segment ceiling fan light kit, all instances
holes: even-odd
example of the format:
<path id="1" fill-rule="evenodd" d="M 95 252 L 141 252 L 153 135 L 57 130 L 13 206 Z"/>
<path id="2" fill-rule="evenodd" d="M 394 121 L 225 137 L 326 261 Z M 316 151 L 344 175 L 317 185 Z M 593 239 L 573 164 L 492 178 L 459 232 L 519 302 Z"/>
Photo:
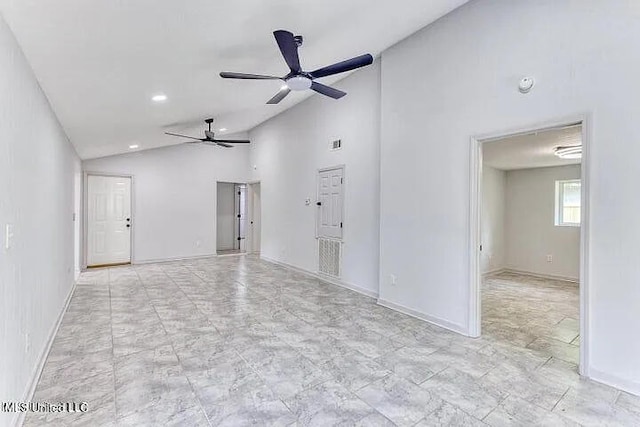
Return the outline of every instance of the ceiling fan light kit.
<path id="1" fill-rule="evenodd" d="M 283 80 L 285 84 L 281 88 L 266 104 L 277 104 L 281 101 L 292 91 L 301 91 L 309 89 L 326 96 L 336 99 L 343 97 L 347 93 L 315 81 L 316 79 L 346 72 L 369 65 L 373 62 L 373 58 L 369 53 L 343 61 L 309 72 L 302 70 L 299 59 L 298 48 L 303 44 L 303 37 L 284 30 L 275 30 L 273 34 L 283 57 L 291 72 L 283 77 L 232 72 L 221 72 L 220 76 L 224 78 L 250 80 Z"/>

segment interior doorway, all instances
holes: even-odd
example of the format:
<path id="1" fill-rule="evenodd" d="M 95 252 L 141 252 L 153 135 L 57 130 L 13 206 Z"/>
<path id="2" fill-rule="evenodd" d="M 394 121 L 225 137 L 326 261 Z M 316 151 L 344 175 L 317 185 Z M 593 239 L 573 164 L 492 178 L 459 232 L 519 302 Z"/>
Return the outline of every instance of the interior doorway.
<path id="1" fill-rule="evenodd" d="M 132 219 L 132 178 L 125 176 L 109 176 L 93 174 L 88 174 L 86 180 L 86 235 L 87 241 L 86 262 L 87 268 L 126 264 L 131 263 Z"/>
<path id="2" fill-rule="evenodd" d="M 243 183 L 239 183 L 217 182 L 217 218 L 216 222 L 217 238 L 216 250 L 218 255 L 240 254 L 246 252 L 247 216 L 247 185 Z"/>
<path id="3" fill-rule="evenodd" d="M 511 346 L 525 348 L 547 355 L 563 364 L 572 365 L 586 376 L 588 330 L 586 258 L 588 221 L 587 143 L 584 119 L 472 139 L 471 259 L 472 267 L 470 333 L 474 336 L 484 336 Z"/>

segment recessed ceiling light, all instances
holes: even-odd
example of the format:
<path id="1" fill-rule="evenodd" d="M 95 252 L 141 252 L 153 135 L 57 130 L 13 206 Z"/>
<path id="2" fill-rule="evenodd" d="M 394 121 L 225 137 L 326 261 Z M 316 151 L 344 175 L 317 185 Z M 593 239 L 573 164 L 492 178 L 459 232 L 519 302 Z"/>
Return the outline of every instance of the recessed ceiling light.
<path id="1" fill-rule="evenodd" d="M 129 144 L 129 149 L 135 149 L 139 148 L 139 145 L 137 144 L 131 144 L 130 146 Z"/>
<path id="2" fill-rule="evenodd" d="M 564 159 L 581 159 L 582 155 L 582 145 L 576 146 L 561 146 L 555 148 L 554 153 L 557 157 Z"/>
<path id="3" fill-rule="evenodd" d="M 228 129 L 226 128 L 220 128 L 219 131 L 222 132 L 226 131 Z"/>
<path id="4" fill-rule="evenodd" d="M 156 94 L 158 95 L 154 95 L 151 99 L 155 102 L 162 102 L 167 100 L 167 96 L 164 94 Z"/>

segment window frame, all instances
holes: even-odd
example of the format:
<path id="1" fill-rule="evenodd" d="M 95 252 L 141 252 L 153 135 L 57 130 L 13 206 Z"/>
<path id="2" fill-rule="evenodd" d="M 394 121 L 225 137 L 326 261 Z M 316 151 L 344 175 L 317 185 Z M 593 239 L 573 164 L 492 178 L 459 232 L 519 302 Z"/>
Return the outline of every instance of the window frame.
<path id="1" fill-rule="evenodd" d="M 554 225 L 560 227 L 580 227 L 582 219 L 582 196 L 580 199 L 580 218 L 578 223 L 564 221 L 564 189 L 566 184 L 579 184 L 582 193 L 582 184 L 581 179 L 566 179 L 564 180 L 555 180 L 555 212 Z"/>

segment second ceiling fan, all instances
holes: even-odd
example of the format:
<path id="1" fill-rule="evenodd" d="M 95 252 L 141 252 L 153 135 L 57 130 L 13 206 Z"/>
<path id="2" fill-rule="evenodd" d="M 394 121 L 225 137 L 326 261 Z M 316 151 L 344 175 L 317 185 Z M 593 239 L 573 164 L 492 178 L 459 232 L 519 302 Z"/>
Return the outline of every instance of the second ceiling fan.
<path id="1" fill-rule="evenodd" d="M 302 45 L 303 37 L 284 30 L 278 30 L 273 32 L 275 38 L 284 59 L 290 69 L 289 73 L 283 77 L 231 72 L 221 72 L 220 76 L 224 78 L 254 80 L 283 80 L 285 83 L 277 94 L 270 99 L 266 104 L 277 104 L 293 90 L 299 91 L 309 89 L 334 99 L 338 99 L 344 96 L 345 92 L 317 82 L 315 79 L 329 76 L 349 71 L 369 65 L 373 62 L 373 57 L 369 54 L 362 55 L 308 72 L 302 70 L 299 59 L 298 48 Z"/>
<path id="2" fill-rule="evenodd" d="M 211 128 L 213 122 L 213 118 L 209 118 L 204 121 L 208 124 L 208 130 L 204 130 L 205 137 L 201 138 L 168 132 L 164 132 L 167 135 L 185 138 L 192 140 L 186 143 L 201 143 L 211 145 L 215 145 L 227 148 L 234 147 L 229 144 L 247 144 L 251 142 L 248 140 L 237 140 L 221 139 L 215 138 L 215 135 Z"/>

